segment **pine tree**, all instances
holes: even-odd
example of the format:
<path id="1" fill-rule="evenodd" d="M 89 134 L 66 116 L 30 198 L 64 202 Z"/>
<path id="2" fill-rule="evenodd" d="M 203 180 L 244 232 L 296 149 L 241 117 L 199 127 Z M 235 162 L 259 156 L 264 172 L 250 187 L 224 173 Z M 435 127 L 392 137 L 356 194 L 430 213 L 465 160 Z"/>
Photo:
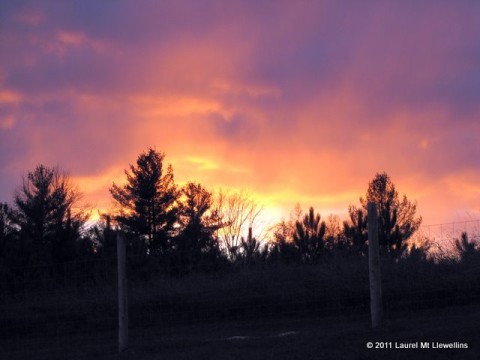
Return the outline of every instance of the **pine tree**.
<path id="1" fill-rule="evenodd" d="M 310 207 L 308 214 L 305 214 L 303 221 L 297 221 L 295 231 L 293 238 L 293 243 L 298 250 L 302 261 L 305 262 L 310 262 L 318 259 L 325 250 L 325 245 L 324 238 L 326 230 L 326 226 L 325 222 L 321 220 L 320 214 L 315 214 L 313 207 Z"/>
<path id="2" fill-rule="evenodd" d="M 30 261 L 43 263 L 51 261 L 58 262 L 74 259 L 76 242 L 80 236 L 81 229 L 87 218 L 84 212 L 75 208 L 81 196 L 77 189 L 72 185 L 68 176 L 57 167 L 50 168 L 43 165 L 38 165 L 33 172 L 29 172 L 21 187 L 15 194 L 15 207 L 13 213 L 13 222 L 19 229 L 19 235 L 23 244 L 31 256 Z"/>
<path id="3" fill-rule="evenodd" d="M 183 268 L 191 270 L 202 262 L 213 264 L 218 260 L 221 255 L 218 240 L 216 233 L 221 226 L 221 220 L 217 211 L 212 208 L 213 195 L 199 184 L 189 183 L 182 190 L 183 200 L 180 206 L 179 213 L 180 231 L 175 243 L 175 247 L 177 255 Z"/>
<path id="4" fill-rule="evenodd" d="M 0 257 L 5 256 L 8 245 L 9 239 L 17 232 L 12 223 L 12 210 L 8 204 L 0 202 Z"/>
<path id="5" fill-rule="evenodd" d="M 349 241 L 349 245 L 352 249 L 354 253 L 367 254 L 367 242 L 368 238 L 367 227 L 367 214 L 365 209 L 356 207 L 352 205 L 350 205 L 348 211 L 350 219 L 348 221 L 344 221 L 343 226 L 343 233 L 345 237 Z"/>
<path id="6" fill-rule="evenodd" d="M 480 249 L 476 241 L 469 240 L 467 232 L 462 232 L 460 239 L 455 239 L 455 247 L 458 254 L 461 262 L 466 263 L 470 262 L 478 258 L 480 254 Z"/>
<path id="7" fill-rule="evenodd" d="M 111 195 L 119 206 L 119 212 L 114 218 L 122 230 L 135 235 L 144 240 L 140 251 L 144 253 L 165 253 L 171 246 L 171 239 L 174 234 L 174 225 L 177 219 L 177 200 L 180 194 L 174 182 L 173 170 L 170 164 L 164 172 L 163 163 L 165 155 L 151 148 L 148 151 L 139 155 L 135 165 L 130 165 L 130 171 L 125 170 L 127 182 L 122 186 L 114 184 L 110 189 Z"/>
<path id="8" fill-rule="evenodd" d="M 17 237 L 17 230 L 12 222 L 12 210 L 7 203 L 0 203 L 0 278 L 6 282 L 12 279 L 12 268 L 16 266 L 17 267 L 21 264 L 18 260 L 19 255 L 21 254 Z M 1 281 L 0 283 L 0 292 L 1 290 Z"/>
<path id="9" fill-rule="evenodd" d="M 407 248 L 407 241 L 418 229 L 422 221 L 422 217 L 416 217 L 416 204 L 409 201 L 405 194 L 401 200 L 395 186 L 388 175 L 385 173 L 378 173 L 370 183 L 365 198 L 360 199 L 363 208 L 366 212 L 368 201 L 377 203 L 379 235 L 379 244 L 390 254 L 394 256 L 401 256 Z"/>

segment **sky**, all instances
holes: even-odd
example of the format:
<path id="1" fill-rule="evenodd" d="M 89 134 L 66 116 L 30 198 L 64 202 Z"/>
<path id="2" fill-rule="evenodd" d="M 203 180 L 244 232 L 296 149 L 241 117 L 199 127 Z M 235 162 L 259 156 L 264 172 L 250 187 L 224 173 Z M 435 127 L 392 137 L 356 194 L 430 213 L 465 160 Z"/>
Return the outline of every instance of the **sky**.
<path id="1" fill-rule="evenodd" d="M 344 217 L 350 204 L 358 205 L 375 173 L 387 171 L 399 192 L 416 202 L 424 224 L 480 219 L 480 20 L 480 3 L 475 1 L 246 1 L 147 1 L 107 0 L 106 1 L 4 1 L 0 3 L 0 201 L 11 203 L 23 176 L 40 164 L 63 167 L 84 194 L 83 200 L 93 208 L 107 211 L 112 205 L 109 186 L 125 181 L 124 170 L 151 146 L 165 154 L 165 162 L 172 164 L 176 183 L 199 182 L 209 189 L 248 190 L 265 209 L 266 217 L 277 218 L 287 215 L 297 202 L 305 209 L 312 205 L 325 219 L 330 213 Z"/>

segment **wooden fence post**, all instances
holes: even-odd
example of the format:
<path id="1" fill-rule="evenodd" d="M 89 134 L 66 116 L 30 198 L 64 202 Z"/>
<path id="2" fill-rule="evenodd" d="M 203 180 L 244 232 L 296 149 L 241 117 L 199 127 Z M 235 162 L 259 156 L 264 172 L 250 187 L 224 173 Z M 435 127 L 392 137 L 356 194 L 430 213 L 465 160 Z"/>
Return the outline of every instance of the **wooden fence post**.
<path id="1" fill-rule="evenodd" d="M 374 202 L 369 202 L 367 208 L 368 223 L 369 265 L 370 295 L 370 303 L 372 328 L 376 328 L 382 326 L 383 311 L 381 281 L 381 273 L 379 251 L 378 222 L 377 207 Z"/>
<path id="2" fill-rule="evenodd" d="M 128 345 L 128 289 L 126 271 L 126 247 L 124 235 L 117 231 L 117 258 L 118 280 L 118 330 L 119 352 L 124 351 Z"/>

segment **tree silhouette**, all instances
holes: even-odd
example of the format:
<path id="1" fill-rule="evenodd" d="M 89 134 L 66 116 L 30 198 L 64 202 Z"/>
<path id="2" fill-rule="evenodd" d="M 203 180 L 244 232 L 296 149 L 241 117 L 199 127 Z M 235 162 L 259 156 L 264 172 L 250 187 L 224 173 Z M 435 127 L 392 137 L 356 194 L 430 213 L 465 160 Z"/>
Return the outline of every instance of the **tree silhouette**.
<path id="1" fill-rule="evenodd" d="M 430 249 L 432 248 L 432 244 L 427 237 L 418 239 L 408 250 L 408 256 L 404 259 L 412 263 L 421 264 L 421 263 L 425 264 L 429 262 L 433 261 L 429 254 Z"/>
<path id="2" fill-rule="evenodd" d="M 7 245 L 8 239 L 15 233 L 15 229 L 13 224 L 11 220 L 12 220 L 12 210 L 7 203 L 0 203 L 0 255 L 5 254 L 5 249 Z"/>
<path id="3" fill-rule="evenodd" d="M 297 252 L 295 247 L 293 243 L 293 235 L 295 231 L 295 222 L 289 221 L 284 219 L 273 227 L 273 241 L 269 250 L 269 258 L 276 261 L 280 260 L 287 263 L 293 262 L 297 260 Z"/>
<path id="4" fill-rule="evenodd" d="M 239 252 L 236 257 L 246 264 L 249 265 L 253 265 L 260 261 L 265 261 L 268 255 L 269 249 L 267 244 L 262 247 L 260 241 L 253 237 L 252 233 L 252 229 L 250 226 L 248 230 L 248 235 L 246 239 L 242 236 L 241 241 Z"/>
<path id="5" fill-rule="evenodd" d="M 344 221 L 343 226 L 343 231 L 344 235 L 349 242 L 354 252 L 362 254 L 366 254 L 367 250 L 367 246 L 366 243 L 368 238 L 367 227 L 367 213 L 365 209 L 361 208 L 357 208 L 351 204 L 348 209 L 349 217 L 349 221 Z"/>
<path id="6" fill-rule="evenodd" d="M 293 236 L 293 243 L 298 250 L 302 261 L 305 262 L 310 262 L 316 260 L 324 252 L 325 248 L 324 238 L 326 230 L 326 226 L 325 222 L 321 220 L 320 214 L 315 215 L 313 207 L 310 207 L 308 214 L 305 214 L 303 221 L 297 221 L 295 232 Z"/>
<path id="7" fill-rule="evenodd" d="M 344 230 L 344 226 L 342 227 L 339 215 L 334 214 L 330 214 L 327 219 L 326 224 L 326 230 L 324 238 L 325 243 L 327 251 L 336 256 L 341 255 L 345 255 L 350 251 L 351 247 L 349 240 L 345 235 Z"/>
<path id="8" fill-rule="evenodd" d="M 418 229 L 422 221 L 422 217 L 416 217 L 416 204 L 409 201 L 405 194 L 401 201 L 397 191 L 389 176 L 385 173 L 377 173 L 375 177 L 370 183 L 366 194 L 366 198 L 359 198 L 364 211 L 366 211 L 368 202 L 375 202 L 377 205 L 379 233 L 379 244 L 390 254 L 394 256 L 400 256 L 407 248 L 407 241 Z"/>
<path id="9" fill-rule="evenodd" d="M 10 279 L 10 270 L 13 266 L 17 266 L 21 263 L 18 258 L 21 254 L 17 237 L 16 239 L 17 231 L 12 222 L 12 210 L 8 204 L 4 203 L 0 203 L 0 279 Z"/>
<path id="10" fill-rule="evenodd" d="M 140 237 L 144 240 L 140 247 L 140 253 L 165 253 L 171 246 L 170 240 L 174 233 L 174 225 L 177 219 L 178 210 L 176 203 L 179 196 L 179 192 L 174 182 L 172 165 L 168 166 L 164 174 L 163 167 L 164 154 L 158 152 L 151 148 L 148 151 L 139 155 L 135 165 L 130 165 L 130 171 L 124 170 L 128 182 L 122 186 L 114 184 L 110 189 L 110 193 L 120 208 L 119 212 L 114 218 L 123 230 Z"/>
<path id="11" fill-rule="evenodd" d="M 238 253 L 241 243 L 242 232 L 247 230 L 246 227 L 252 227 L 262 210 L 261 208 L 248 192 L 243 191 L 232 193 L 219 191 L 216 201 L 216 208 L 221 219 L 222 219 L 223 225 L 219 232 L 224 247 L 231 260 L 235 260 L 235 257 Z"/>
<path id="12" fill-rule="evenodd" d="M 113 228 L 112 223 L 112 216 L 109 214 L 101 214 L 100 218 L 94 226 L 90 228 L 89 235 L 95 251 L 99 256 L 103 256 L 109 258 L 113 258 L 116 254 L 116 241 L 117 231 Z"/>
<path id="13" fill-rule="evenodd" d="M 298 252 L 293 241 L 293 237 L 296 230 L 296 224 L 302 217 L 303 212 L 299 203 L 297 203 L 292 211 L 291 211 L 288 219 L 283 219 L 272 227 L 273 241 L 269 249 L 269 259 L 274 260 L 280 260 L 287 263 L 296 262 L 300 261 L 298 256 Z"/>
<path id="14" fill-rule="evenodd" d="M 80 231 L 87 218 L 84 212 L 75 208 L 80 198 L 80 193 L 71 183 L 69 177 L 57 167 L 50 168 L 40 164 L 24 178 L 22 185 L 14 196 L 15 206 L 12 218 L 14 223 L 19 229 L 21 239 L 28 249 L 30 248 L 32 257 L 28 260 L 35 262 L 53 261 L 57 262 L 71 260 L 75 255 L 75 244 L 80 235 Z"/>
<path id="15" fill-rule="evenodd" d="M 480 255 L 480 249 L 478 245 L 475 241 L 470 241 L 466 232 L 463 232 L 460 239 L 455 239 L 455 246 L 456 250 L 460 257 L 460 260 L 465 263 L 471 261 L 476 258 Z"/>
<path id="16" fill-rule="evenodd" d="M 199 184 L 189 183 L 182 189 L 183 199 L 180 204 L 179 213 L 180 232 L 176 239 L 174 246 L 178 257 L 182 266 L 190 270 L 197 266 L 204 260 L 208 260 L 212 263 L 218 260 L 221 254 L 219 247 L 217 238 L 215 234 L 221 226 L 221 220 L 217 211 L 212 209 L 212 194 Z"/>

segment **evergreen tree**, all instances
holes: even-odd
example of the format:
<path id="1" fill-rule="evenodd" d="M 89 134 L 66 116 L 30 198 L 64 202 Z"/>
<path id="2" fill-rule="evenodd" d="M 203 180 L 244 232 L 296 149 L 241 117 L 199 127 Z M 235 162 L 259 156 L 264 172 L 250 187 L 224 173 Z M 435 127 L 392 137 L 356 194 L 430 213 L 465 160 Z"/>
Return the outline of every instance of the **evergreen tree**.
<path id="1" fill-rule="evenodd" d="M 175 246 L 180 262 L 183 267 L 191 270 L 202 262 L 204 263 L 209 262 L 211 265 L 216 262 L 221 255 L 218 240 L 216 233 L 221 227 L 221 220 L 217 211 L 212 209 L 212 194 L 199 184 L 189 183 L 182 189 L 183 199 L 180 206 L 179 212 L 180 232 L 176 240 Z"/>
<path id="2" fill-rule="evenodd" d="M 72 260 L 75 256 L 75 243 L 80 237 L 81 229 L 87 218 L 84 212 L 75 208 L 80 198 L 80 194 L 70 181 L 69 177 L 57 167 L 50 168 L 43 165 L 38 165 L 33 172 L 29 172 L 21 187 L 15 194 L 15 206 L 12 217 L 14 224 L 18 227 L 22 243 L 27 251 L 23 260 L 28 260 L 28 254 L 30 254 L 30 261 L 43 263 L 51 261 L 58 262 Z"/>
<path id="3" fill-rule="evenodd" d="M 108 258 L 112 258 L 116 257 L 116 240 L 117 234 L 116 230 L 112 227 L 112 219 L 111 215 L 107 214 L 101 214 L 100 218 L 94 226 L 90 228 L 89 235 L 91 239 L 92 245 L 94 249 L 94 252 L 101 256 Z"/>
<path id="4" fill-rule="evenodd" d="M 18 246 L 19 244 L 17 237 L 17 230 L 12 223 L 12 210 L 8 204 L 4 203 L 0 203 L 0 279 L 7 281 L 12 281 L 12 275 L 11 271 L 12 267 L 20 265 L 17 263 L 20 253 Z M 0 288 L 3 282 L 0 281 Z"/>
<path id="5" fill-rule="evenodd" d="M 460 258 L 460 262 L 467 263 L 479 258 L 480 254 L 480 248 L 477 242 L 469 240 L 467 232 L 462 232 L 460 239 L 455 239 L 455 245 L 456 251 Z"/>
<path id="6" fill-rule="evenodd" d="M 367 214 L 365 209 L 356 207 L 352 205 L 348 208 L 349 217 L 349 221 L 344 221 L 343 226 L 343 233 L 346 239 L 348 239 L 350 247 L 352 248 L 353 252 L 363 254 L 367 254 L 367 242 L 368 238 L 367 227 Z"/>
<path id="7" fill-rule="evenodd" d="M 253 237 L 252 232 L 252 228 L 249 226 L 247 238 L 241 237 L 241 243 L 237 257 L 243 262 L 248 265 L 253 265 L 261 261 L 263 262 L 267 259 L 269 252 L 269 248 L 267 243 L 262 247 L 260 241 Z"/>
<path id="8" fill-rule="evenodd" d="M 366 211 L 368 202 L 373 202 L 377 204 L 379 236 L 379 244 L 383 248 L 390 254 L 394 256 L 401 256 L 407 248 L 407 241 L 418 229 L 422 221 L 421 217 L 416 217 L 416 204 L 409 201 L 405 195 L 400 199 L 394 184 L 386 173 L 378 173 L 370 183 L 366 194 L 366 198 L 359 198 L 364 211 Z"/>
<path id="9" fill-rule="evenodd" d="M 326 230 L 326 226 L 325 222 L 321 220 L 320 214 L 315 214 L 313 207 L 310 207 L 308 214 L 305 214 L 303 221 L 296 221 L 295 232 L 293 236 L 293 243 L 299 252 L 302 262 L 310 262 L 316 260 L 325 250 L 325 245 L 324 238 Z"/>
<path id="10" fill-rule="evenodd" d="M 111 194 L 121 210 L 114 218 L 122 230 L 135 235 L 144 240 L 139 251 L 144 254 L 149 253 L 165 253 L 171 246 L 171 239 L 174 234 L 174 225 L 177 219 L 177 200 L 180 194 L 174 182 L 173 171 L 170 164 L 164 172 L 163 163 L 165 155 L 150 148 L 148 151 L 139 155 L 135 165 L 130 165 L 130 171 L 125 170 L 127 181 L 125 185 L 121 186 L 114 184 L 110 189 Z"/>
<path id="11" fill-rule="evenodd" d="M 13 235 L 16 231 L 16 230 L 12 222 L 12 210 L 7 203 L 0 203 L 0 257 L 5 255 L 9 240 Z"/>

